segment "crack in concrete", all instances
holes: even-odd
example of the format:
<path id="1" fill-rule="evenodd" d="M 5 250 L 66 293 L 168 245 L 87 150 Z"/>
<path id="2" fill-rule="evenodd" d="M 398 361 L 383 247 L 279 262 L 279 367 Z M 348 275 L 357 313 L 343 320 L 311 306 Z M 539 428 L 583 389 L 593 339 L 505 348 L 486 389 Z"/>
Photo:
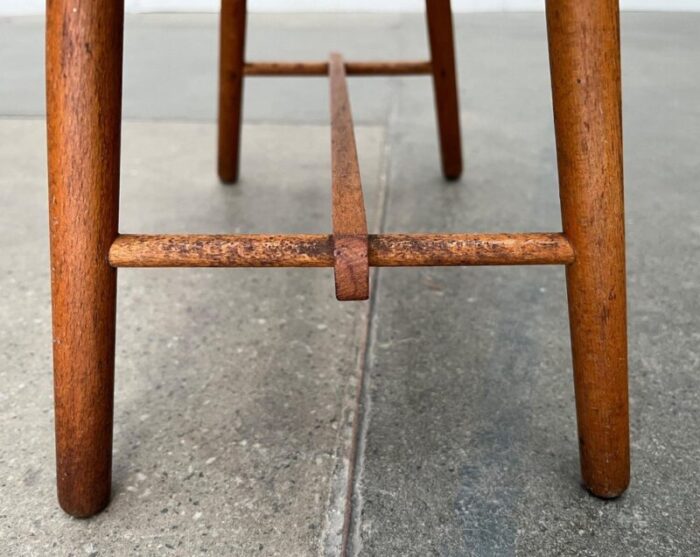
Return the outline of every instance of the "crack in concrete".
<path id="1" fill-rule="evenodd" d="M 358 381 L 356 394 L 355 415 L 353 426 L 353 437 L 349 459 L 348 479 L 342 541 L 340 551 L 342 557 L 359 554 L 362 546 L 361 531 L 361 518 L 363 502 L 361 483 L 364 471 L 364 455 L 371 414 L 370 379 L 368 372 L 371 356 L 371 349 L 376 338 L 376 314 L 380 269 L 375 267 L 372 271 L 372 289 L 366 321 L 366 336 L 358 358 Z M 398 116 L 398 101 L 401 81 L 397 80 L 393 96 L 394 100 L 385 125 L 386 134 L 381 166 L 383 170 L 380 179 L 378 199 L 379 216 L 378 231 L 384 232 L 387 215 L 391 161 L 392 135 Z"/>

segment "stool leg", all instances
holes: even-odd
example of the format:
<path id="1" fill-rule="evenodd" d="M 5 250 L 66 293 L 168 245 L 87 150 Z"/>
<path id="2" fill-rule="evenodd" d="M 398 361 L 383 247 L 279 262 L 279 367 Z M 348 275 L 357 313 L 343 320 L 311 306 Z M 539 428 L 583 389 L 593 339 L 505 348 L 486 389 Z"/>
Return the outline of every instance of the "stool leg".
<path id="1" fill-rule="evenodd" d="M 623 493 L 629 482 L 629 443 L 626 322 L 626 287 L 622 155 L 619 13 L 617 0 L 548 0 L 546 5 L 563 228 L 575 251 L 576 260 L 566 270 L 582 477 L 591 493 L 604 498 L 616 497 Z"/>
<path id="2" fill-rule="evenodd" d="M 246 0 L 221 0 L 220 37 L 218 138 L 218 171 L 221 181 L 225 183 L 235 183 L 238 178 L 243 92 L 246 19 Z"/>
<path id="3" fill-rule="evenodd" d="M 443 171 L 445 178 L 449 180 L 454 180 L 460 178 L 462 171 L 461 139 L 457 81 L 456 76 L 452 16 L 450 0 L 426 0 L 426 14 L 431 55 L 433 83 Z"/>
<path id="4" fill-rule="evenodd" d="M 110 502 L 116 297 L 116 272 L 107 262 L 108 249 L 117 235 L 118 221 L 123 22 L 123 3 L 110 0 L 49 0 L 47 4 L 46 59 L 50 228 L 57 477 L 59 503 L 66 512 L 77 517 L 87 517 L 100 511 Z"/>

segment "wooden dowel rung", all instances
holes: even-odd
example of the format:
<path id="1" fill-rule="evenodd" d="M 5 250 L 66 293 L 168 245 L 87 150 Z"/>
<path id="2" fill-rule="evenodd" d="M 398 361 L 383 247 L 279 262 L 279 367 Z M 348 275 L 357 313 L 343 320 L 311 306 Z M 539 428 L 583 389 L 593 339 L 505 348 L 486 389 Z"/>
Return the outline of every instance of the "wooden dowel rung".
<path id="1" fill-rule="evenodd" d="M 500 233 L 496 234 L 383 234 L 370 237 L 370 265 L 380 267 L 423 266 L 529 265 L 569 264 L 574 261 L 574 252 L 568 240 L 560 233 Z"/>
<path id="2" fill-rule="evenodd" d="M 271 61 L 269 62 L 247 62 L 244 66 L 244 75 L 249 76 L 259 76 L 263 77 L 270 76 L 327 76 L 328 72 L 328 62 L 277 62 Z"/>
<path id="3" fill-rule="evenodd" d="M 352 61 L 346 62 L 345 66 L 347 75 L 363 75 L 367 76 L 378 75 L 417 75 L 430 74 L 432 70 L 431 61 L 386 61 L 382 62 L 366 61 Z"/>
<path id="4" fill-rule="evenodd" d="M 285 62 L 271 61 L 267 62 L 247 62 L 244 66 L 244 75 L 249 76 L 327 76 L 329 67 L 328 62 L 297 61 Z M 363 75 L 368 76 L 391 75 L 414 75 L 431 74 L 431 61 L 355 61 L 353 62 L 345 62 L 345 70 L 347 75 Z"/>
<path id="5" fill-rule="evenodd" d="M 109 261 L 112 266 L 119 267 L 332 267 L 334 262 L 333 253 L 333 240 L 331 235 L 253 235 L 241 234 L 235 235 L 120 235 L 112 244 L 109 254 Z"/>
<path id="6" fill-rule="evenodd" d="M 109 252 L 109 263 L 115 267 L 334 267 L 333 240 L 332 235 L 121 235 L 114 241 Z M 536 265 L 569 264 L 574 261 L 574 252 L 568 240 L 560 233 L 521 233 L 517 234 L 382 234 L 369 236 L 369 265 L 377 267 L 508 265 Z"/>
<path id="7" fill-rule="evenodd" d="M 329 59 L 331 130 L 332 180 L 332 215 L 336 296 L 340 300 L 366 300 L 369 296 L 368 232 L 357 152 L 343 57 L 339 54 L 333 53 Z"/>

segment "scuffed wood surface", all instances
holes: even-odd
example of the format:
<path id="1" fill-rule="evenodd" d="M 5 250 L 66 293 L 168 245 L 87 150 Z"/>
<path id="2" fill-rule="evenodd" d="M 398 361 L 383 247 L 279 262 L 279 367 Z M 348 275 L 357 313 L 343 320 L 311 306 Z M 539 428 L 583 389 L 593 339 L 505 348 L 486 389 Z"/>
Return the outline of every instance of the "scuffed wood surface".
<path id="1" fill-rule="evenodd" d="M 332 235 L 122 235 L 117 238 L 110 249 L 109 260 L 114 267 L 334 267 L 333 240 Z M 570 244 L 562 234 L 550 233 L 528 233 L 524 234 L 391 234 L 369 235 L 368 256 L 370 266 L 428 266 L 568 264 L 574 262 L 574 254 Z"/>
<path id="2" fill-rule="evenodd" d="M 334 263 L 332 236 L 328 235 L 120 235 L 113 244 L 109 256 L 110 263 L 117 267 L 332 267 Z"/>
<path id="3" fill-rule="evenodd" d="M 566 264 L 573 261 L 574 255 L 569 243 L 561 234 L 547 233 L 533 233 L 531 234 L 386 234 L 370 237 L 370 262 L 372 266 L 433 266 L 559 264 Z"/>

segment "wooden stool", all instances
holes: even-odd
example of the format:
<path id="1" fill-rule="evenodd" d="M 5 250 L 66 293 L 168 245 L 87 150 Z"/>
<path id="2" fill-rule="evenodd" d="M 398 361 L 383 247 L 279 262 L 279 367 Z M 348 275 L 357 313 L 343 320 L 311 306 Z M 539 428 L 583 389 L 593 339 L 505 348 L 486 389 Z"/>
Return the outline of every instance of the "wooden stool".
<path id="1" fill-rule="evenodd" d="M 369 292 L 369 266 L 564 264 L 566 271 L 582 475 L 588 490 L 603 498 L 620 496 L 629 482 L 629 453 L 619 25 L 618 0 L 548 0 L 546 10 L 550 55 L 563 233 L 481 234 L 368 234 L 345 75 L 426 73 L 433 76 L 444 177 L 459 178 L 462 167 L 450 0 L 426 0 L 431 59 L 426 62 L 346 62 L 336 53 L 326 62 L 244 63 L 246 0 L 222 0 L 219 107 L 219 174 L 223 182 L 234 182 L 238 177 L 243 78 L 256 75 L 328 75 L 330 83 L 332 156 L 332 235 L 121 235 L 118 226 L 123 23 L 123 3 L 106 0 L 48 0 L 46 49 L 50 216 L 58 498 L 64 511 L 83 518 L 101 511 L 110 499 L 117 267 L 334 267 L 338 300 L 367 299 Z"/>

